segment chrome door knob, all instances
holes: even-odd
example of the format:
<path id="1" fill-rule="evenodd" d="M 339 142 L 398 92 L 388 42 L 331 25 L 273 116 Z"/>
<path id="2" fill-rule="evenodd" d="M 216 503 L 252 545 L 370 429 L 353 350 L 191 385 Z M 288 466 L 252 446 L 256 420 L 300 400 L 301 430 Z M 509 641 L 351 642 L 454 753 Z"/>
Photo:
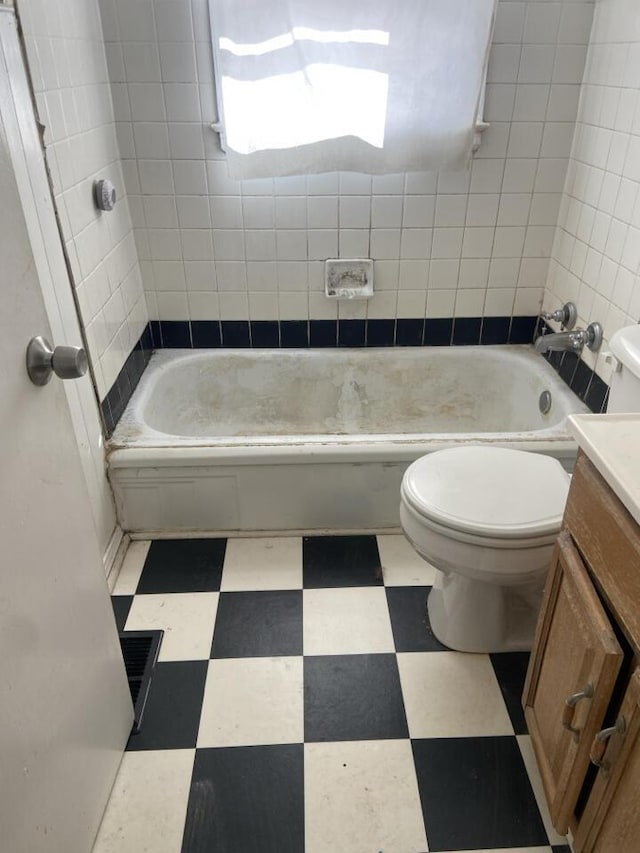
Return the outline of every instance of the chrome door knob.
<path id="1" fill-rule="evenodd" d="M 27 347 L 26 364 L 28 375 L 33 384 L 43 386 L 49 382 L 53 373 L 61 379 L 73 379 L 82 377 L 86 374 L 88 366 L 86 351 L 82 347 L 68 346 L 59 346 L 53 349 L 48 341 L 40 336 L 31 339 Z"/>

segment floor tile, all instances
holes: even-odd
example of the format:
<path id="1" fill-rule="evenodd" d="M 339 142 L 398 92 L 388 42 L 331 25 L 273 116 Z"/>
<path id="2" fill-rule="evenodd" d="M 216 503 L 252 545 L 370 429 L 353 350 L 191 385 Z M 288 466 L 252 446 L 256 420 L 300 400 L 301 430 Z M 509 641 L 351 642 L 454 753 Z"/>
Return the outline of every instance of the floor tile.
<path id="1" fill-rule="evenodd" d="M 548 846 L 548 841 L 515 737 L 480 737 L 413 740 L 413 749 L 428 842 L 429 851 L 462 851 L 497 848 Z"/>
<path id="2" fill-rule="evenodd" d="M 567 845 L 566 838 L 558 833 L 553 826 L 545 796 L 542 781 L 530 737 L 526 735 L 518 735 L 517 739 L 518 745 L 529 776 L 530 781 L 547 834 L 551 844 L 558 847 L 557 853 L 565 853 L 563 847 Z M 566 853 L 572 853 L 568 849 Z"/>
<path id="3" fill-rule="evenodd" d="M 154 540 L 149 550 L 136 592 L 141 593 L 161 593 L 206 592 L 219 590 L 227 539 L 181 539 L 179 540 Z"/>
<path id="4" fill-rule="evenodd" d="M 522 697 L 529 659 L 529 652 L 513 652 L 490 655 L 492 665 L 516 734 L 527 734 L 528 730 L 526 725 L 522 703 Z"/>
<path id="5" fill-rule="evenodd" d="M 325 536 L 303 537 L 303 575 L 305 588 L 340 587 L 349 587 L 382 585 L 382 578 L 379 553 L 375 536 L 361 535 L 363 536 Z"/>
<path id="6" fill-rule="evenodd" d="M 144 565 L 151 543 L 148 539 L 130 542 L 113 590 L 113 595 L 131 595 L 135 594 Z"/>
<path id="7" fill-rule="evenodd" d="M 304 738 L 303 709 L 303 657 L 258 658 L 226 659 L 211 660 L 209 665 L 198 737 L 198 747 L 218 747 L 296 743 L 302 743 Z"/>
<path id="8" fill-rule="evenodd" d="M 302 588 L 302 541 L 300 537 L 282 537 L 278 538 L 252 538 L 232 539 L 228 540 L 221 585 L 221 591 L 280 590 Z"/>
<path id="9" fill-rule="evenodd" d="M 406 738 L 408 733 L 395 655 L 390 654 L 356 655 L 304 657 L 304 725 L 306 742 Z"/>
<path id="10" fill-rule="evenodd" d="M 159 661 L 192 660 L 209 660 L 219 592 L 205 593 L 150 594 L 135 596 L 126 624 L 127 630 L 163 629 L 164 633 L 159 654 Z"/>
<path id="11" fill-rule="evenodd" d="M 214 749 L 199 749 L 196 754 L 183 843 L 182 853 L 202 853 L 212 851 L 219 853 L 266 853 L 271 850 L 280 853 L 301 853 L 304 849 L 303 744 Z"/>
<path id="12" fill-rule="evenodd" d="M 220 594 L 211 655 L 213 658 L 272 657 L 282 655 L 301 655 L 303 648 L 302 615 L 302 590 L 297 590 L 280 591 L 234 592 Z"/>
<path id="13" fill-rule="evenodd" d="M 305 590 L 303 594 L 303 630 L 305 655 L 347 654 L 393 652 L 394 645 L 388 608 L 384 589 L 376 587 L 342 588 Z"/>
<path id="14" fill-rule="evenodd" d="M 122 632 L 124 628 L 133 600 L 133 596 L 125 595 L 115 595 L 111 597 L 111 601 L 118 632 Z"/>
<path id="15" fill-rule="evenodd" d="M 131 736 L 127 745 L 127 750 L 195 749 L 208 662 L 204 661 L 161 662 L 156 665 L 140 732 Z"/>
<path id="16" fill-rule="evenodd" d="M 180 853 L 195 750 L 162 750 L 124 754 L 93 849 L 93 853 L 152 853 Z"/>
<path id="17" fill-rule="evenodd" d="M 436 570 L 417 554 L 404 535 L 378 535 L 377 539 L 385 586 L 429 586 L 433 584 Z"/>
<path id="18" fill-rule="evenodd" d="M 397 587 L 387 587 L 386 593 L 392 626 L 396 652 L 447 651 L 447 647 L 441 644 L 433 634 L 429 621 L 426 604 L 431 587 L 417 586 L 401 586 Z"/>
<path id="19" fill-rule="evenodd" d="M 513 730 L 488 656 L 455 652 L 428 652 L 424 653 L 402 653 L 397 656 L 409 730 L 412 738 L 465 737 L 513 734 Z"/>
<path id="20" fill-rule="evenodd" d="M 430 632 L 425 604 L 434 570 L 416 554 L 402 535 L 382 535 L 134 542 L 129 547 L 111 599 L 118 622 L 128 629 L 163 628 L 165 635 L 141 733 L 132 737 L 93 853 L 204 853 L 210 850 L 245 853 L 380 853 L 571 853 L 552 827 L 520 704 L 527 654 L 465 655 L 445 649 Z"/>
<path id="21" fill-rule="evenodd" d="M 424 853 L 427 848 L 424 827 L 410 740 L 378 740 L 335 743 L 313 743 L 305 745 L 305 797 L 306 853 Z"/>

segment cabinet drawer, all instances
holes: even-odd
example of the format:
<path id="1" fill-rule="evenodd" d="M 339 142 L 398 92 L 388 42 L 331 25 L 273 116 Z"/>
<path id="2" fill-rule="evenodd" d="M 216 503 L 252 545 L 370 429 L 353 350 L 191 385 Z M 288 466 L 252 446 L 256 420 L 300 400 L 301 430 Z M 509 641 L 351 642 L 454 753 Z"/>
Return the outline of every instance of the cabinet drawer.
<path id="1" fill-rule="evenodd" d="M 640 544 L 640 528 L 585 455 L 581 453 L 578 458 L 572 480 L 563 525 L 568 528 L 591 572 L 593 579 L 631 644 L 637 652 L 640 638 Z"/>
<path id="2" fill-rule="evenodd" d="M 603 607 L 569 534 L 563 531 L 558 539 L 548 580 L 523 696 L 526 717 L 542 778 L 553 824 L 561 834 L 565 834 L 575 809 L 589 763 L 590 746 L 603 721 L 612 696 L 623 655 Z"/>

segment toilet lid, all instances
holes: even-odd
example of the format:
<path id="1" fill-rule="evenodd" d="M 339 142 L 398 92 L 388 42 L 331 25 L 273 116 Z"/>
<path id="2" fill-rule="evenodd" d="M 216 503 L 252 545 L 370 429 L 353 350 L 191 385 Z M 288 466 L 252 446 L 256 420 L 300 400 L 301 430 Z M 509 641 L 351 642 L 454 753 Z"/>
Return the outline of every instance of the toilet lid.
<path id="1" fill-rule="evenodd" d="M 412 508 L 420 514 L 448 528 L 481 536 L 504 538 L 547 536 L 560 530 L 570 479 L 557 459 L 539 454 L 494 447 L 470 446 L 438 451 L 421 458 L 408 467 L 403 479 L 402 495 Z"/>

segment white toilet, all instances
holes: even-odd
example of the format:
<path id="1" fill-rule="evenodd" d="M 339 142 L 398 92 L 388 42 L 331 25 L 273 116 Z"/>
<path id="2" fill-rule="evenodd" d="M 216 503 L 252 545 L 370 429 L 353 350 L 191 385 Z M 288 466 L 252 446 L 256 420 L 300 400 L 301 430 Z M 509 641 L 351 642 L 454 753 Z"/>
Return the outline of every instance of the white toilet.
<path id="1" fill-rule="evenodd" d="M 531 649 L 539 607 L 555 540 L 560 529 L 570 478 L 558 460 L 544 455 L 488 446 L 466 446 L 435 452 L 417 460 L 406 470 L 401 487 L 400 519 L 404 533 L 417 552 L 438 570 L 427 604 L 432 632 L 443 644 L 455 650 L 471 652 L 499 652 Z"/>
<path id="2" fill-rule="evenodd" d="M 435 452 L 419 459 L 406 470 L 401 487 L 400 519 L 404 533 L 417 552 L 438 570 L 427 604 L 432 632 L 445 646 L 462 651 L 487 653 L 531 649 L 546 573 L 549 568 L 555 539 L 560 529 L 570 478 L 556 459 L 544 455 L 487 446 L 466 446 Z M 608 413 L 640 412 L 640 324 L 618 330 L 612 337 L 609 345 L 616 364 L 610 382 Z"/>

